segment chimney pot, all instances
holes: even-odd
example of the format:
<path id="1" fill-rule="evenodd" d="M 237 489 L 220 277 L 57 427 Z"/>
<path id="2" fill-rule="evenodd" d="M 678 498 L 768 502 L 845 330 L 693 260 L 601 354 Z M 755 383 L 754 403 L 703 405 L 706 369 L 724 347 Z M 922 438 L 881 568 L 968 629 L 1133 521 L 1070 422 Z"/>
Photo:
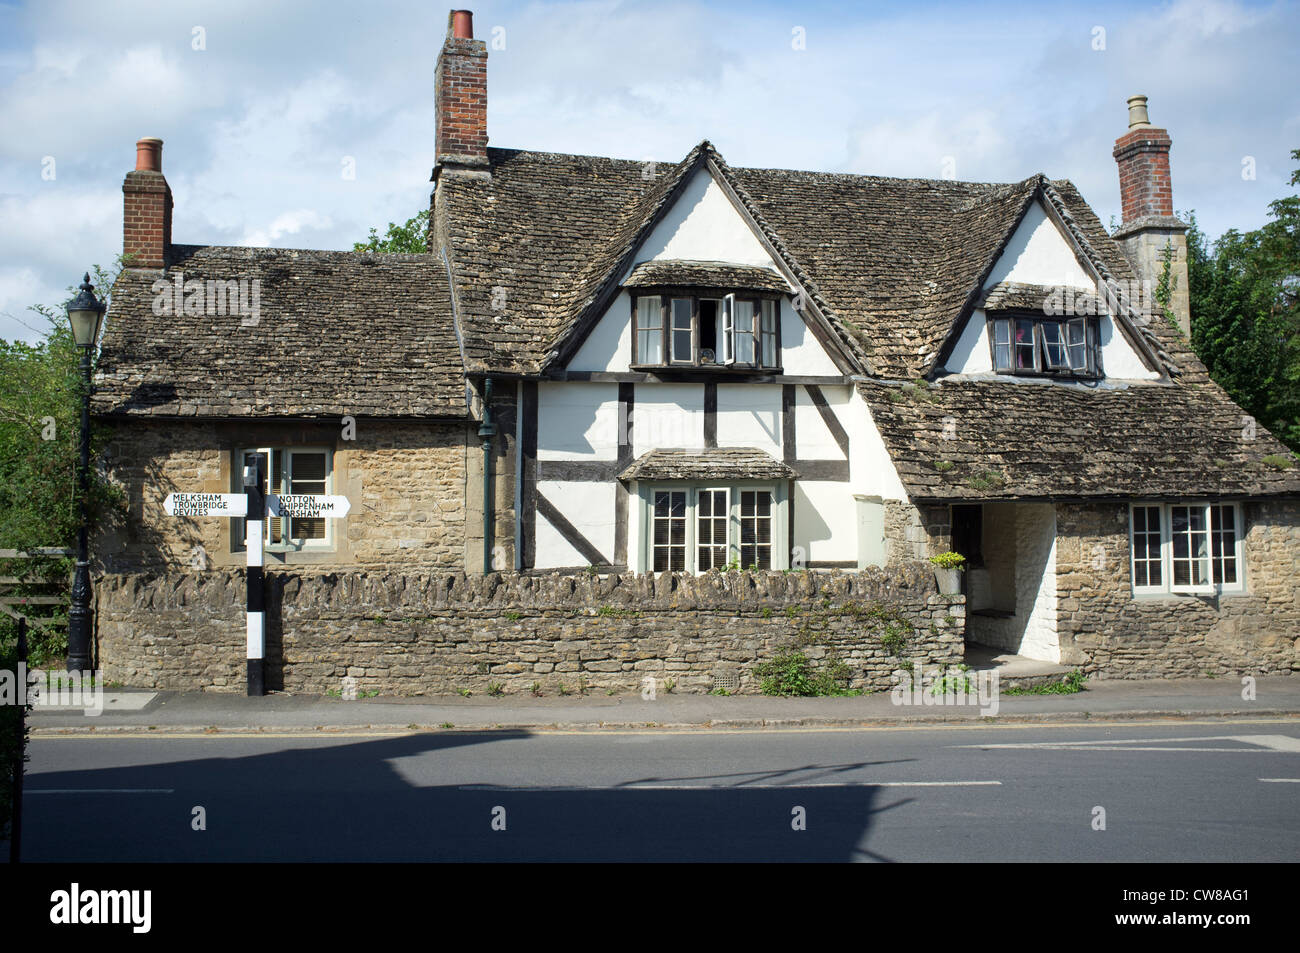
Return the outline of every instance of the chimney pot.
<path id="1" fill-rule="evenodd" d="M 145 137 L 137 141 L 136 171 L 161 172 L 161 156 L 163 140 L 155 137 Z"/>
<path id="2" fill-rule="evenodd" d="M 472 11 L 466 10 L 452 10 L 452 36 L 459 39 L 473 39 Z"/>
<path id="3" fill-rule="evenodd" d="M 1129 129 L 1152 126 L 1149 119 L 1147 104 L 1148 97 L 1144 95 L 1136 95 L 1128 98 L 1127 102 L 1129 111 Z"/>

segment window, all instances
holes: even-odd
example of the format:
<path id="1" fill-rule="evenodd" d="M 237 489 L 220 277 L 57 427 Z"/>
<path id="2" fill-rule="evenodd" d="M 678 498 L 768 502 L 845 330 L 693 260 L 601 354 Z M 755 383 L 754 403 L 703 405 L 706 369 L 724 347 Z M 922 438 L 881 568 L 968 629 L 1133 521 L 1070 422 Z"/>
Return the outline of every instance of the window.
<path id="1" fill-rule="evenodd" d="M 999 373 L 1077 377 L 1096 377 L 1100 375 L 1097 325 L 1093 319 L 1079 318 L 1061 320 L 1038 317 L 992 317 L 990 339 L 994 370 Z"/>
<path id="2" fill-rule="evenodd" d="M 778 503 L 775 490 L 770 487 L 652 487 L 648 496 L 648 537 L 646 548 L 649 568 L 654 572 L 675 571 L 703 572 L 712 569 L 726 570 L 727 566 L 777 568 L 782 558 L 775 538 L 779 522 Z"/>
<path id="3" fill-rule="evenodd" d="M 1143 504 L 1134 504 L 1131 509 L 1131 562 L 1132 582 L 1134 593 L 1204 593 L 1245 591 L 1241 570 L 1243 554 L 1243 535 L 1239 507 L 1235 504 Z"/>
<path id="4" fill-rule="evenodd" d="M 680 571 L 686 569 L 686 501 L 687 495 L 685 491 L 655 491 L 654 496 L 653 529 L 653 568 L 655 572 Z"/>
<path id="5" fill-rule="evenodd" d="M 637 295 L 634 300 L 634 366 L 671 367 L 730 366 L 734 367 L 775 369 L 780 366 L 780 302 L 773 298 L 746 297 L 739 294 L 729 294 L 720 298 L 689 295 Z"/>
<path id="6" fill-rule="evenodd" d="M 259 466 L 260 485 L 264 494 L 291 494 L 324 495 L 329 492 L 331 455 L 325 448 L 293 448 L 280 447 L 243 450 L 237 457 L 243 462 L 238 471 L 242 480 L 242 466 Z M 329 521 L 326 517 L 308 518 L 269 517 L 264 520 L 264 544 L 271 549 L 302 549 L 327 547 L 331 541 Z M 239 522 L 237 541 L 242 544 L 246 531 L 242 518 Z"/>
<path id="7" fill-rule="evenodd" d="M 635 308 L 637 333 L 637 358 L 639 362 L 647 364 L 663 364 L 663 334 L 664 326 L 662 310 L 662 299 L 658 296 L 645 296 L 637 299 Z"/>
<path id="8" fill-rule="evenodd" d="M 770 491 L 753 491 L 747 490 L 740 493 L 740 534 L 739 561 L 742 568 L 772 569 L 772 496 Z"/>

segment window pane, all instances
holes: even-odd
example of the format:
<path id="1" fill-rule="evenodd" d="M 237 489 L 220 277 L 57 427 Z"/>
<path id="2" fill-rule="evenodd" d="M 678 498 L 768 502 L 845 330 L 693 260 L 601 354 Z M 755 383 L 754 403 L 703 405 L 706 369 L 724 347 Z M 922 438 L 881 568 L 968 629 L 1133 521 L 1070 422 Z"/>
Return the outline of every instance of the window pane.
<path id="1" fill-rule="evenodd" d="M 736 362 L 746 364 L 753 364 L 755 360 L 755 345 L 754 332 L 755 312 L 758 306 L 757 302 L 749 301 L 736 301 L 736 310 L 735 335 L 736 341 Z"/>
<path id="2" fill-rule="evenodd" d="M 1015 323 L 1015 366 L 1017 370 L 1036 370 L 1035 355 L 1034 321 L 1026 319 L 1017 319 Z"/>
<path id="3" fill-rule="evenodd" d="M 671 361 L 688 363 L 693 361 L 692 328 L 693 299 L 674 298 L 672 302 L 671 329 Z"/>
<path id="4" fill-rule="evenodd" d="M 762 312 L 760 321 L 761 343 L 761 362 L 763 367 L 776 367 L 778 363 L 776 350 L 777 334 L 777 310 L 778 302 L 764 299 L 761 303 Z"/>
<path id="5" fill-rule="evenodd" d="M 1012 366 L 1011 353 L 1011 322 L 1007 319 L 995 319 L 993 323 L 994 361 L 994 369 L 1001 371 L 1011 370 Z"/>
<path id="6" fill-rule="evenodd" d="M 1067 367 L 1066 347 L 1061 325 L 1057 322 L 1051 321 L 1040 323 L 1040 331 L 1043 343 L 1045 366 L 1051 369 L 1061 369 Z"/>
<path id="7" fill-rule="evenodd" d="M 1067 327 L 1068 356 L 1071 369 L 1077 372 L 1084 372 L 1088 371 L 1086 321 L 1082 318 L 1069 321 Z"/>
<path id="8" fill-rule="evenodd" d="M 699 491 L 697 503 L 697 570 L 702 572 L 712 568 L 724 568 L 728 561 L 727 556 L 727 505 L 728 491 L 724 489 Z"/>
<path id="9" fill-rule="evenodd" d="M 660 296 L 645 296 L 637 300 L 637 323 L 638 335 L 637 340 L 638 362 L 645 364 L 663 364 L 662 314 L 661 309 L 662 305 Z"/>
<path id="10" fill-rule="evenodd" d="M 1209 556 L 1209 543 L 1205 508 L 1200 506 L 1174 506 L 1170 508 L 1173 550 L 1172 561 L 1173 585 L 1178 586 L 1204 586 L 1210 581 Z"/>
<path id="11" fill-rule="evenodd" d="M 323 495 L 326 491 L 326 454 L 320 451 L 310 452 L 293 451 L 288 454 L 290 466 L 289 479 L 289 493 L 296 495 Z M 296 518 L 289 521 L 288 535 L 291 540 L 324 540 L 326 533 L 326 518 Z"/>
<path id="12" fill-rule="evenodd" d="M 652 564 L 656 572 L 685 570 L 685 539 L 686 491 L 656 491 L 654 495 L 654 509 L 652 535 Z"/>
<path id="13" fill-rule="evenodd" d="M 1159 507 L 1133 507 L 1133 585 L 1140 588 L 1159 587 L 1163 586 L 1163 566 L 1161 548 L 1161 511 Z"/>
<path id="14" fill-rule="evenodd" d="M 772 533 L 772 499 L 770 491 L 757 491 L 747 490 L 741 492 L 740 540 L 739 555 L 741 569 L 756 566 L 761 569 L 771 569 Z"/>
<path id="15" fill-rule="evenodd" d="M 1238 581 L 1236 550 L 1236 542 L 1238 536 L 1235 519 L 1235 507 L 1230 504 L 1211 507 L 1211 529 L 1212 549 L 1211 558 L 1214 583 L 1221 585 L 1235 585 Z"/>

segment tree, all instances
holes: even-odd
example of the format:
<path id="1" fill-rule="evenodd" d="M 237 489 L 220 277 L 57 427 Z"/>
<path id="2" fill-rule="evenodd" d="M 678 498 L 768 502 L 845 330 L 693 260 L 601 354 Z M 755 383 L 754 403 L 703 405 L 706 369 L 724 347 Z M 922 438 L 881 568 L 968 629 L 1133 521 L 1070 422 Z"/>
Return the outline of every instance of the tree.
<path id="1" fill-rule="evenodd" d="M 380 253 L 424 253 L 428 252 L 427 241 L 429 211 L 425 209 L 402 225 L 389 222 L 385 236 L 381 238 L 373 226 L 369 232 L 369 239 L 365 242 L 354 243 L 354 251 L 364 251 Z"/>
<path id="2" fill-rule="evenodd" d="M 1270 221 L 1258 229 L 1243 233 L 1231 228 L 1211 246 L 1192 213 L 1188 214 L 1188 271 L 1193 347 L 1213 377 L 1241 407 L 1293 449 L 1300 449 L 1300 196 L 1289 196 L 1270 203 Z M 1300 184 L 1300 167 L 1291 175 L 1291 185 Z M 1290 157 L 1300 162 L 1300 149 L 1293 150 Z"/>

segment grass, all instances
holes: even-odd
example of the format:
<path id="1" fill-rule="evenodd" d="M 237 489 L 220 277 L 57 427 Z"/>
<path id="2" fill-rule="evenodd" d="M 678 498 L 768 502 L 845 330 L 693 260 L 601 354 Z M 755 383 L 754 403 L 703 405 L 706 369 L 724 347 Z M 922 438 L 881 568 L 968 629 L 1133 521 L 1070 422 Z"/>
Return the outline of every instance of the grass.
<path id="1" fill-rule="evenodd" d="M 494 681 L 489 683 L 487 691 L 488 695 L 492 697 L 499 697 L 504 695 L 504 684 L 498 681 Z"/>
<path id="2" fill-rule="evenodd" d="M 1082 671 L 1075 670 L 1066 674 L 1061 681 L 1029 687 L 1013 686 L 1002 690 L 1001 694 L 1008 696 L 1041 695 L 1062 695 L 1075 694 L 1085 690 L 1086 677 Z"/>
<path id="3" fill-rule="evenodd" d="M 1289 470 L 1295 467 L 1295 460 L 1291 455 L 1283 454 L 1273 454 L 1263 457 L 1261 462 L 1265 465 L 1278 470 Z"/>

